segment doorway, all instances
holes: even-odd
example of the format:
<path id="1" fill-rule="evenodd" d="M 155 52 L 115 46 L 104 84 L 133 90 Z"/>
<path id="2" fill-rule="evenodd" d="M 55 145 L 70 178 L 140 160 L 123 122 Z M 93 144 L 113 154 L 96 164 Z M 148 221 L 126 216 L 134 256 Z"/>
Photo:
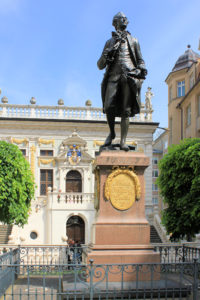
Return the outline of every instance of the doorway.
<path id="1" fill-rule="evenodd" d="M 75 242 L 77 241 L 81 243 L 81 244 L 85 244 L 85 224 L 82 218 L 78 216 L 73 216 L 69 218 L 66 225 L 66 233 L 68 237 L 68 241 L 69 239 L 73 239 Z"/>

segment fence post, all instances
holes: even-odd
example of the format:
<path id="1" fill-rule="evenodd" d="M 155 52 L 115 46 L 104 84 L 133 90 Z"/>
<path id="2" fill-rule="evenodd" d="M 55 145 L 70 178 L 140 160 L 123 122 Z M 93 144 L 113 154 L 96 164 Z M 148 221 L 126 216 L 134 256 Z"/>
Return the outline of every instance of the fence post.
<path id="1" fill-rule="evenodd" d="M 186 253 L 186 248 L 184 244 L 183 243 L 182 250 L 183 254 L 182 258 L 182 262 L 185 262 L 185 253 L 186 255 L 185 251 Z"/>
<path id="2" fill-rule="evenodd" d="M 194 261 L 194 272 L 193 276 L 194 274 L 193 289 L 193 300 L 198 300 L 198 265 L 197 258 L 195 258 Z"/>
<path id="3" fill-rule="evenodd" d="M 89 260 L 90 264 L 89 272 L 90 278 L 90 291 L 89 289 L 90 293 L 90 300 L 93 300 L 93 281 L 94 271 L 93 264 L 94 260 L 92 259 Z"/>
<path id="4" fill-rule="evenodd" d="M 20 248 L 21 250 L 20 245 L 18 245 L 17 252 L 17 261 L 14 263 L 18 265 L 17 266 L 16 271 L 17 269 L 16 274 L 16 279 L 17 279 L 20 273 Z"/>

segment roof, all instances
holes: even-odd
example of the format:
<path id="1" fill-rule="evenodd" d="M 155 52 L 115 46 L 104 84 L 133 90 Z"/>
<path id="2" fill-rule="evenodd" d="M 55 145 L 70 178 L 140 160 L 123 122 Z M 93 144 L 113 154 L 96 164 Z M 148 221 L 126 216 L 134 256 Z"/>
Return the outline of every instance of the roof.
<path id="1" fill-rule="evenodd" d="M 200 55 L 192 50 L 190 47 L 190 45 L 188 45 L 188 49 L 179 57 L 174 66 L 172 70 L 172 72 L 175 72 L 182 69 L 186 68 L 190 68 L 192 64 L 197 62 L 197 61 L 200 57 Z"/>

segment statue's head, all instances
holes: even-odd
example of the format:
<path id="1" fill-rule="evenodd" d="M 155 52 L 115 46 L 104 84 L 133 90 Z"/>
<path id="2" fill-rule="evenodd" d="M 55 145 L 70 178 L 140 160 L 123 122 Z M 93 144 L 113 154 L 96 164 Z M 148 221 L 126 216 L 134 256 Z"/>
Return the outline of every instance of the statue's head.
<path id="1" fill-rule="evenodd" d="M 115 28 L 116 30 L 120 29 L 118 30 L 123 30 L 127 27 L 128 23 L 128 22 L 127 18 L 123 12 L 120 12 L 116 14 L 113 18 L 112 24 Z"/>

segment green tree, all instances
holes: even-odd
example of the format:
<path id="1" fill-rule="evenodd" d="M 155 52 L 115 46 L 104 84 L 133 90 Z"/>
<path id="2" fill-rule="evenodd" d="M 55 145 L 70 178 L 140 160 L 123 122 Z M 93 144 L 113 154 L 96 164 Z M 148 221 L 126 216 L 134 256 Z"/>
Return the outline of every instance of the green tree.
<path id="1" fill-rule="evenodd" d="M 171 240 L 181 239 L 185 238 L 189 241 L 194 235 L 200 231 L 200 139 L 195 138 L 193 139 L 186 139 L 177 145 L 173 145 L 169 148 L 168 152 L 159 163 L 160 174 L 157 181 L 164 203 L 166 203 L 166 207 L 163 212 L 162 218 L 162 222 L 166 228 L 167 232 L 171 236 Z"/>
<path id="2" fill-rule="evenodd" d="M 22 226 L 27 223 L 30 209 L 31 205 L 31 199 L 33 199 L 35 187 L 33 177 L 30 168 L 29 164 L 23 156 L 22 153 L 17 146 L 8 143 L 4 141 L 0 141 L 0 221 L 1 221 L 7 224 L 14 224 Z"/>

